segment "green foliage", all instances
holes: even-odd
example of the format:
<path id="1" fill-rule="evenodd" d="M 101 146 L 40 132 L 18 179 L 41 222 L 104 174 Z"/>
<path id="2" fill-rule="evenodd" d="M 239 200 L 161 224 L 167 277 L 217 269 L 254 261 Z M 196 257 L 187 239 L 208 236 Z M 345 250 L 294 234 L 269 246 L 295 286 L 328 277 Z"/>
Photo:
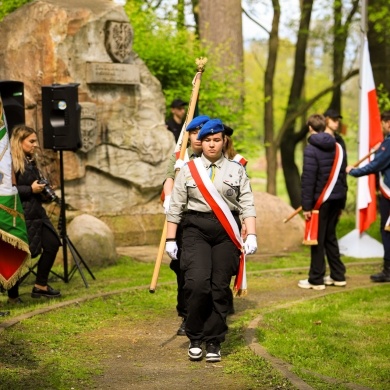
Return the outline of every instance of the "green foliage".
<path id="1" fill-rule="evenodd" d="M 234 135 L 235 149 L 239 152 L 245 149 L 245 154 L 258 152 L 258 132 L 245 120 L 241 103 L 242 95 L 236 80 L 240 79 L 239 72 L 232 67 L 222 70 L 219 64 L 229 56 L 224 52 L 213 51 L 213 55 L 209 55 L 209 50 L 201 45 L 194 33 L 189 30 L 176 28 L 176 14 L 169 12 L 165 13 L 163 19 L 159 17 L 155 10 L 147 7 L 143 1 L 139 0 L 127 1 L 125 9 L 134 30 L 134 50 L 145 63 L 153 75 L 160 81 L 166 101 L 167 114 L 169 111 L 169 105 L 173 99 L 180 98 L 186 101 L 190 100 L 192 89 L 192 81 L 196 72 L 195 58 L 204 57 L 208 59 L 202 79 L 199 95 L 199 113 L 219 118 L 224 122 L 236 130 Z"/>
<path id="2" fill-rule="evenodd" d="M 128 2 L 125 8 L 134 30 L 134 50 L 145 63 L 154 76 L 160 81 L 166 99 L 167 109 L 174 98 L 179 98 L 186 100 L 190 99 L 192 88 L 192 81 L 196 72 L 195 59 L 199 57 L 208 57 L 207 49 L 202 48 L 198 40 L 192 32 L 184 29 L 176 29 L 174 15 L 169 14 L 161 20 L 153 9 L 145 7 L 144 1 L 134 0 Z M 224 97 L 228 96 L 232 100 L 237 99 L 237 95 L 231 90 L 228 82 L 217 77 L 219 70 L 216 62 L 209 59 L 206 65 L 200 93 L 200 112 L 213 116 L 228 117 L 229 110 L 221 105 Z"/>
<path id="3" fill-rule="evenodd" d="M 8 14 L 14 11 L 18 8 L 25 4 L 26 4 L 32 1 L 33 0 L 0 0 L 0 21 Z"/>
<path id="4" fill-rule="evenodd" d="M 380 110 L 380 112 L 389 111 L 390 111 L 390 98 L 389 93 L 385 88 L 383 84 L 381 84 L 377 87 L 378 99 L 378 103 Z"/>

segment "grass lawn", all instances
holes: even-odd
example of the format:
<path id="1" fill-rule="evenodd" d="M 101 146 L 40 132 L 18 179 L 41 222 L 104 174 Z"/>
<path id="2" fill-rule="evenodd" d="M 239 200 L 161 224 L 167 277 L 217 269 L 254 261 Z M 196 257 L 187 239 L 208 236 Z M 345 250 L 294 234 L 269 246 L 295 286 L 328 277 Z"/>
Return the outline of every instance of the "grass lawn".
<path id="1" fill-rule="evenodd" d="M 390 284 L 382 284 L 374 287 L 326 296 L 281 310 L 277 310 L 265 315 L 262 327 L 257 330 L 257 336 L 260 342 L 272 354 L 292 364 L 296 373 L 316 389 L 329 389 L 329 382 L 322 381 L 321 376 L 338 379 L 332 388 L 347 389 L 342 383 L 356 383 L 374 389 L 390 389 L 390 345 L 388 333 L 389 325 L 390 302 L 388 298 L 390 293 Z"/>

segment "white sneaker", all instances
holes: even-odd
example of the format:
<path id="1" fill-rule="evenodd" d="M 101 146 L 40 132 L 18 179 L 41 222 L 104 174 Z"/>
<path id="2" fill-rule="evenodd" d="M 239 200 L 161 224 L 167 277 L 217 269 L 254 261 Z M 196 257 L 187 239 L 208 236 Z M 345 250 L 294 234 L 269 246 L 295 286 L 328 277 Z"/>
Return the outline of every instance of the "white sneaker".
<path id="1" fill-rule="evenodd" d="M 346 286 L 347 282 L 345 281 L 337 281 L 333 280 L 330 276 L 325 276 L 324 279 L 324 283 L 326 286 L 330 286 L 332 285 L 340 287 L 342 287 Z"/>
<path id="2" fill-rule="evenodd" d="M 194 340 L 190 342 L 190 343 L 188 351 L 188 356 L 189 356 L 191 360 L 201 360 L 202 358 L 202 342 L 199 340 Z"/>
<path id="3" fill-rule="evenodd" d="M 221 357 L 220 344 L 217 342 L 211 342 L 206 344 L 206 362 L 219 362 L 221 361 Z"/>
<path id="4" fill-rule="evenodd" d="M 320 285 L 314 285 L 310 283 L 309 283 L 308 279 L 304 280 L 300 280 L 298 283 L 298 287 L 306 289 L 323 290 L 325 289 L 325 285 L 324 284 Z"/>

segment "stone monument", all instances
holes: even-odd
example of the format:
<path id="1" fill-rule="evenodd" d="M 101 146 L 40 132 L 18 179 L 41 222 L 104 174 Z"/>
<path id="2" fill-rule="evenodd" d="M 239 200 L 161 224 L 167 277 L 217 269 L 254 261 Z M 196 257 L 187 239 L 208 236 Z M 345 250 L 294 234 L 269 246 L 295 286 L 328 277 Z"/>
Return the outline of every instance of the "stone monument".
<path id="1" fill-rule="evenodd" d="M 159 198 L 169 158 L 174 148 L 174 139 L 172 134 L 166 130 L 164 122 L 165 102 L 160 83 L 149 71 L 143 62 L 132 49 L 133 31 L 123 7 L 110 0 L 38 0 L 25 5 L 3 19 L 0 23 L 0 80 L 15 80 L 24 82 L 25 94 L 26 123 L 38 130 L 42 146 L 42 106 L 41 87 L 45 85 L 79 83 L 78 94 L 81 107 L 81 129 L 82 147 L 75 152 L 64 151 L 65 199 L 71 214 L 89 214 L 106 223 L 114 233 L 116 246 L 154 245 L 159 243 L 165 218 Z M 297 218 L 287 226 L 281 226 L 273 211 L 278 210 L 278 215 L 288 215 L 292 209 L 278 198 L 256 194 L 256 204 L 258 213 L 257 224 L 261 253 L 274 253 L 293 249 L 300 245 L 303 235 L 303 221 Z M 48 178 L 56 185 L 59 177 L 57 151 L 45 150 L 44 155 Z"/>
<path id="2" fill-rule="evenodd" d="M 78 83 L 79 101 L 81 108 L 81 125 L 82 147 L 75 152 L 64 151 L 65 198 L 71 209 L 90 214 L 102 220 L 113 230 L 118 245 L 140 245 L 158 242 L 164 219 L 159 199 L 167 164 L 174 147 L 173 135 L 166 130 L 164 122 L 165 102 L 160 83 L 149 71 L 143 62 L 132 49 L 133 31 L 123 7 L 107 0 L 45 0 L 31 2 L 5 17 L 0 25 L 0 80 L 16 80 L 24 82 L 25 94 L 26 124 L 38 129 L 42 147 L 42 112 L 41 87 L 45 85 Z M 45 149 L 44 154 L 47 161 L 47 175 L 55 185 L 58 178 L 57 152 Z"/>

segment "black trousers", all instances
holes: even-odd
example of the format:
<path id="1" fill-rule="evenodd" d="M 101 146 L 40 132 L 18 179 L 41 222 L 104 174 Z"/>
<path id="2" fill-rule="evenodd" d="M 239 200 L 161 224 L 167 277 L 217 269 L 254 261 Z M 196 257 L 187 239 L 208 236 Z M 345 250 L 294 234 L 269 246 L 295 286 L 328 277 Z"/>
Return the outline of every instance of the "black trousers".
<path id="1" fill-rule="evenodd" d="M 229 307 L 230 285 L 232 276 L 236 274 L 238 268 L 240 252 L 231 240 L 223 227 L 215 216 L 199 213 L 199 215 L 187 214 L 183 221 L 183 233 L 181 263 L 181 268 L 185 273 L 185 280 L 184 289 L 186 300 L 187 312 L 186 333 L 190 340 L 201 340 L 207 342 L 212 340 L 223 342 L 228 329 L 226 322 Z M 236 222 L 241 230 L 241 224 L 237 215 Z"/>
<path id="2" fill-rule="evenodd" d="M 175 272 L 177 281 L 177 303 L 176 308 L 178 315 L 183 318 L 187 318 L 187 312 L 185 299 L 184 286 L 184 271 L 181 270 L 180 265 L 180 260 L 182 249 L 182 237 L 183 231 L 182 222 L 178 226 L 176 236 L 176 240 L 178 248 L 177 260 L 171 260 L 170 264 L 170 268 Z"/>
<path id="3" fill-rule="evenodd" d="M 390 232 L 385 230 L 384 229 L 386 223 L 389 217 L 390 213 L 390 200 L 381 195 L 379 198 L 379 206 L 381 219 L 380 222 L 380 229 L 384 251 L 384 267 L 390 270 Z"/>
<path id="4" fill-rule="evenodd" d="M 47 286 L 50 271 L 53 265 L 59 248 L 61 244 L 57 235 L 47 226 L 44 224 L 42 225 L 41 236 L 42 247 L 43 251 L 38 261 L 36 281 L 36 284 L 43 286 Z"/>
<path id="5" fill-rule="evenodd" d="M 322 285 L 326 270 L 325 253 L 330 269 L 330 277 L 336 281 L 344 281 L 346 269 L 340 258 L 338 242 L 336 235 L 336 228 L 342 208 L 344 204 L 344 200 L 331 200 L 326 202 L 320 207 L 319 214 L 318 245 L 311 246 L 311 262 L 309 274 L 309 283 L 316 285 Z"/>

